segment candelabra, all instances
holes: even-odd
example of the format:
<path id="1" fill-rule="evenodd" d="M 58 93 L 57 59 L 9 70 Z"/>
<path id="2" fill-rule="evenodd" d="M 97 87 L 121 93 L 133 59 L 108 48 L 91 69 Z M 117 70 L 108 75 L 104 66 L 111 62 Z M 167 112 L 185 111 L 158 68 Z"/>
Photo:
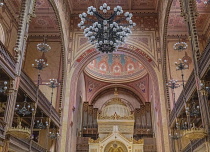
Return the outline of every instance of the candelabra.
<path id="1" fill-rule="evenodd" d="M 32 67 L 38 69 L 38 70 L 42 70 L 48 66 L 48 65 L 45 61 L 45 60 L 41 58 L 39 59 L 35 59 L 35 62 L 37 63 L 33 64 L 32 63 Z"/>
<path id="2" fill-rule="evenodd" d="M 197 107 L 195 102 L 192 102 L 192 106 L 190 107 L 188 106 L 184 109 L 187 111 L 185 111 L 187 115 L 197 117 L 200 115 L 200 108 L 198 104 Z"/>
<path id="3" fill-rule="evenodd" d="M 54 139 L 58 138 L 60 135 L 58 131 L 56 131 L 56 130 L 53 126 L 53 129 L 51 133 L 50 131 L 48 137 L 53 140 Z"/>
<path id="4" fill-rule="evenodd" d="M 131 13 L 127 12 L 124 13 L 124 17 L 123 17 L 119 19 L 114 19 L 119 15 L 123 14 L 122 6 L 118 6 L 114 8 L 114 14 L 113 12 L 110 16 L 106 16 L 109 15 L 105 13 L 110 10 L 110 8 L 105 2 L 100 8 L 100 9 L 103 13 L 103 14 L 97 11 L 95 7 L 92 6 L 88 7 L 88 10 L 86 15 L 86 13 L 84 12 L 78 16 L 81 18 L 81 22 L 77 25 L 82 29 L 84 29 L 84 34 L 88 39 L 91 44 L 95 45 L 95 48 L 99 51 L 108 53 L 112 53 L 112 52 L 117 50 L 117 48 L 125 42 L 125 38 L 129 35 L 131 34 L 131 32 L 130 28 L 137 25 L 131 20 L 131 19 L 133 15 Z M 87 17 L 87 14 L 88 14 L 92 16 L 95 16 L 96 19 Z M 89 23 L 85 24 L 85 22 L 86 21 Z M 127 24 L 124 22 L 128 22 Z M 120 22 L 125 21 L 122 23 Z"/>
<path id="5" fill-rule="evenodd" d="M 180 87 L 180 84 L 177 84 L 177 80 L 172 79 L 170 80 L 169 81 L 166 85 L 172 89 L 174 89 Z"/>
<path id="6" fill-rule="evenodd" d="M 176 50 L 180 52 L 187 49 L 188 46 L 186 42 L 181 42 L 179 37 L 179 42 L 175 43 L 173 47 L 175 51 Z"/>
<path id="7" fill-rule="evenodd" d="M 44 53 L 49 52 L 47 51 L 51 50 L 51 47 L 46 43 L 46 39 L 44 36 L 44 42 L 42 43 L 37 44 L 37 50 Z"/>
<path id="8" fill-rule="evenodd" d="M 176 67 L 177 65 L 176 70 L 182 70 L 180 71 L 187 69 L 189 69 L 189 66 L 187 64 L 187 60 L 182 61 L 182 59 L 179 59 L 179 63 L 177 62 L 175 62 Z"/>
<path id="9" fill-rule="evenodd" d="M 0 87 L 0 93 L 5 93 L 8 88 L 7 87 L 8 82 L 6 81 L 4 81 L 2 86 L 1 84 Z"/>
<path id="10" fill-rule="evenodd" d="M 175 123 L 176 127 L 176 130 L 178 131 L 180 128 L 179 124 L 177 120 L 177 111 L 175 101 L 175 94 L 174 90 L 179 87 L 180 87 L 180 84 L 177 84 L 177 80 L 172 79 L 166 84 L 170 89 L 171 87 L 173 98 L 173 102 L 175 111 L 176 121 L 176 125 Z M 176 133 L 170 134 L 169 133 L 170 138 L 174 140 L 175 140 L 179 141 L 177 140 L 179 139 L 183 136 L 181 135 L 177 132 L 174 132 Z M 179 143 L 178 142 L 178 147 L 179 147 Z M 175 147 L 172 148 L 175 149 Z"/>
<path id="11" fill-rule="evenodd" d="M 31 107 L 31 106 L 27 101 L 27 95 L 25 95 L 25 99 L 23 103 L 23 107 L 21 108 L 19 104 L 16 105 L 15 111 L 19 114 L 23 115 L 23 116 L 31 114 L 34 110 L 35 109 Z"/>
<path id="12" fill-rule="evenodd" d="M 52 103 L 53 93 L 53 89 L 57 88 L 57 87 L 61 84 L 57 82 L 57 79 L 49 79 L 50 82 L 48 83 L 46 83 L 48 87 L 50 87 L 52 89 L 51 94 L 51 105 Z"/>
<path id="13" fill-rule="evenodd" d="M 183 123 L 181 123 L 180 128 L 180 130 L 187 130 L 188 128 L 187 122 L 186 121 Z"/>
<path id="14" fill-rule="evenodd" d="M 46 129 L 49 124 L 48 125 L 48 121 L 47 120 L 44 124 L 43 119 L 43 113 L 42 111 L 41 119 L 36 121 L 36 123 L 35 128 L 40 129 Z"/>
<path id="15" fill-rule="evenodd" d="M 168 135 L 172 138 L 170 139 L 176 140 L 180 139 L 182 136 L 182 135 L 176 132 L 177 133 L 172 134 L 174 135 L 170 134 Z"/>
<path id="16" fill-rule="evenodd" d="M 201 90 L 206 91 L 206 93 L 210 93 L 210 82 L 209 81 L 205 82 L 204 79 L 200 85 L 201 85 Z"/>

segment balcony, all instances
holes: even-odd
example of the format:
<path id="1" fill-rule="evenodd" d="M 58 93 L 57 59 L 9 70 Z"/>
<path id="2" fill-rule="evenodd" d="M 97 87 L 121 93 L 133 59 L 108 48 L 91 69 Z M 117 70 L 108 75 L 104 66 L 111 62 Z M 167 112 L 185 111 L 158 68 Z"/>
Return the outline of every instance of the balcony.
<path id="1" fill-rule="evenodd" d="M 0 64 L 4 71 L 13 79 L 15 79 L 15 65 L 16 63 L 14 58 L 9 52 L 0 40 Z M 22 70 L 21 74 L 20 87 L 22 89 L 28 94 L 33 101 L 36 101 L 36 88 L 37 88 L 33 81 L 28 77 L 26 73 Z M 47 116 L 50 116 L 50 110 L 51 104 L 49 101 L 41 91 L 39 89 L 39 94 L 38 98 L 39 102 L 38 103 L 38 107 L 43 111 L 44 111 Z M 59 126 L 60 124 L 60 117 L 58 113 L 55 109 L 54 106 L 51 110 L 51 118 L 55 125 Z M 1 132 L 1 128 L 0 126 L 0 130 Z"/>
<path id="2" fill-rule="evenodd" d="M 3 139 L 4 141 L 5 137 L 5 133 L 4 129 L 6 124 L 3 120 L 0 119 L 0 139 Z"/>
<path id="3" fill-rule="evenodd" d="M 50 113 L 50 111 L 51 103 L 49 101 L 41 91 L 39 89 L 38 96 L 38 107 L 49 117 L 51 112 L 51 117 L 52 121 L 56 124 L 55 125 L 59 126 L 60 124 L 60 117 L 58 113 L 54 107 L 53 106 Z M 28 95 L 29 96 L 30 96 L 33 101 L 36 101 L 36 97 L 37 87 L 31 79 L 27 76 L 25 72 L 22 71 L 21 73 L 20 88 L 24 90 Z"/>
<path id="4" fill-rule="evenodd" d="M 210 42 L 209 42 L 206 47 L 199 61 L 198 60 L 199 74 L 201 78 L 205 75 L 206 71 L 208 71 L 210 64 Z M 190 97 L 196 89 L 195 79 L 194 72 L 193 70 L 185 86 L 186 100 L 189 100 Z M 179 116 L 179 115 L 184 108 L 184 103 L 183 99 L 184 95 L 184 91 L 182 91 L 176 103 L 177 112 L 177 116 Z M 174 107 L 170 114 L 169 118 L 169 126 L 170 126 L 174 123 L 176 114 L 175 111 Z"/>
<path id="5" fill-rule="evenodd" d="M 18 151 L 24 152 L 28 152 L 29 150 L 30 144 L 30 140 L 21 139 L 11 136 L 10 135 L 9 142 L 10 140 L 9 149 L 10 149 L 14 151 L 20 152 Z M 34 152 L 46 152 L 47 150 L 39 145 L 39 144 L 33 141 L 32 142 L 31 151 Z"/>

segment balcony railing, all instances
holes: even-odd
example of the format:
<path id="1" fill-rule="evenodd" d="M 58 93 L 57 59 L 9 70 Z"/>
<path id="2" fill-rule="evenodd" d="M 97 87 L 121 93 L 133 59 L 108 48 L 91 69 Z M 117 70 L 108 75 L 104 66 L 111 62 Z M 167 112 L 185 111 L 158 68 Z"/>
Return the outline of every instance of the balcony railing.
<path id="1" fill-rule="evenodd" d="M 11 77 L 14 77 L 15 66 L 16 62 L 15 64 L 15 60 L 14 58 L 6 48 L 2 42 L 0 40 L 0 63 L 1 67 L 11 75 Z"/>
<path id="2" fill-rule="evenodd" d="M 0 121 L 0 139 L 5 139 L 5 130 L 4 129 L 6 124 L 1 118 Z"/>
<path id="3" fill-rule="evenodd" d="M 198 140 L 193 141 L 185 147 L 182 151 L 183 152 L 189 152 L 193 151 L 204 143 L 206 140 L 207 139 L 203 138 Z"/>
<path id="4" fill-rule="evenodd" d="M 10 148 L 15 151 L 17 150 L 18 151 L 29 151 L 30 144 L 30 140 L 22 139 L 11 136 L 10 137 Z M 48 151 L 37 143 L 33 141 L 32 142 L 32 152 L 45 152 Z"/>
<path id="5" fill-rule="evenodd" d="M 26 73 L 22 71 L 21 74 L 21 79 L 20 86 L 28 95 L 29 96 L 30 96 L 32 100 L 36 101 L 36 95 L 37 87 L 32 80 L 28 77 Z M 44 111 L 47 116 L 50 116 L 50 111 L 51 103 L 49 101 L 41 91 L 39 89 L 38 98 L 39 102 L 38 103 L 38 107 L 43 111 Z M 59 114 L 53 106 L 51 110 L 52 111 L 51 114 L 51 118 L 54 123 L 58 126 L 60 125 L 60 119 Z"/>
<path id="6" fill-rule="evenodd" d="M 181 93 L 176 103 L 175 102 L 176 111 L 176 113 L 174 108 L 173 109 L 170 114 L 170 123 L 169 121 L 170 125 L 171 125 L 175 119 L 176 114 L 177 111 L 177 115 L 180 114 L 184 107 L 184 93 L 185 91 L 186 96 L 186 100 L 188 101 L 191 95 L 196 88 L 195 81 L 194 72 L 193 70 L 186 84 L 185 85 L 184 91 L 181 92 Z"/>
<path id="7" fill-rule="evenodd" d="M 15 72 L 14 74 L 15 68 L 15 60 L 14 58 L 6 48 L 2 42 L 0 40 L 0 64 L 9 75 L 13 78 L 15 77 Z M 30 96 L 32 100 L 36 101 L 36 88 L 37 88 L 33 81 L 28 77 L 26 73 L 22 70 L 21 74 L 21 78 L 20 87 Z M 38 103 L 38 107 L 42 109 L 46 114 L 48 116 L 50 116 L 50 108 L 51 104 L 49 101 L 41 91 L 39 89 L 39 94 L 38 98 L 39 102 Z M 53 106 L 51 110 L 52 112 L 52 120 L 58 127 L 60 124 L 60 118 L 58 113 Z"/>

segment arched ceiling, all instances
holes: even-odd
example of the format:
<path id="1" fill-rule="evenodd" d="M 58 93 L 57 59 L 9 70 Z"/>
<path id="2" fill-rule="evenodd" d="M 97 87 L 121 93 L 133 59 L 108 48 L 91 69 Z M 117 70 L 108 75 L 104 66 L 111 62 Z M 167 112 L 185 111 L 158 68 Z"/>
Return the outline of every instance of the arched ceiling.
<path id="1" fill-rule="evenodd" d="M 141 78 L 147 74 L 147 72 L 146 70 L 140 62 L 133 58 L 127 55 L 116 53 L 112 54 L 105 54 L 101 56 L 98 57 L 89 63 L 85 69 L 85 73 L 94 78 L 108 82 L 121 82 L 123 83 L 133 81 Z"/>
<path id="2" fill-rule="evenodd" d="M 52 7 L 48 0 L 37 0 L 35 9 L 35 13 L 36 17 L 32 18 L 30 27 L 29 31 L 30 35 L 46 35 L 59 36 L 60 34 L 58 23 L 55 12 Z"/>

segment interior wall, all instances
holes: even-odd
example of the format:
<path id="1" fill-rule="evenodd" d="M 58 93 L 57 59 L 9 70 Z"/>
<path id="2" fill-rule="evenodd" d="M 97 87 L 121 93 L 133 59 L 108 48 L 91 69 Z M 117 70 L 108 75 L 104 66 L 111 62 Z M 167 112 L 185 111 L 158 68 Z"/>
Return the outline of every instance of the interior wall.
<path id="1" fill-rule="evenodd" d="M 69 109 L 72 111 L 71 118 L 72 116 L 71 120 L 72 120 L 70 124 L 71 126 L 71 130 L 70 128 L 71 134 L 69 141 L 70 142 L 68 146 L 72 151 L 76 151 L 76 146 L 77 138 L 79 135 L 80 130 L 81 132 L 82 122 L 82 110 L 83 102 L 86 101 L 86 97 L 85 86 L 84 74 L 82 73 L 81 73 L 78 79 L 78 82 L 77 87 L 74 88 L 77 89 L 76 97 L 76 101 L 75 104 L 72 109 Z"/>
<path id="2" fill-rule="evenodd" d="M 128 93 L 127 93 L 123 91 L 118 91 L 118 95 L 119 93 L 118 97 L 125 100 L 126 102 L 127 100 L 127 104 L 130 104 L 130 108 L 131 106 L 133 110 L 136 108 L 140 108 L 140 101 L 139 101 L 133 96 Z M 94 100 L 94 108 L 99 108 L 97 109 L 101 110 L 104 104 L 109 100 L 115 97 L 114 94 L 114 92 L 107 92 L 105 93 L 99 97 L 95 102 Z"/>
<path id="3" fill-rule="evenodd" d="M 51 91 L 52 89 L 47 86 L 46 83 L 49 83 L 49 79 L 53 79 L 53 78 L 58 80 L 58 82 L 61 82 L 59 75 L 61 68 L 61 43 L 59 42 L 52 42 L 48 41 L 47 44 L 49 44 L 51 46 L 51 50 L 49 52 L 45 53 L 45 57 L 49 66 L 45 68 L 41 71 L 39 72 L 41 73 L 40 89 L 45 96 L 46 96 L 49 101 L 51 100 Z M 35 84 L 37 84 L 38 74 L 38 70 L 32 67 L 32 64 L 35 64 L 35 59 L 38 59 L 42 57 L 42 53 L 41 52 L 37 50 L 37 44 L 43 42 L 41 41 L 31 41 L 33 42 L 28 42 L 23 68 L 26 73 L 32 80 Z M 55 88 L 53 92 L 53 101 L 52 101 L 54 108 L 56 104 L 56 102 L 57 90 L 60 88 Z"/>
<path id="4" fill-rule="evenodd" d="M 0 23 L 2 27 L 0 28 L 4 30 L 4 38 L 5 36 L 4 40 L 2 39 L 5 46 L 13 56 L 14 54 L 14 50 L 13 50 L 15 46 L 17 37 L 17 29 L 18 29 L 17 25 L 18 25 L 7 9 L 0 8 Z M 0 35 L 0 37 L 3 37 L 3 35 Z"/>
<path id="5" fill-rule="evenodd" d="M 178 98 L 182 90 L 183 90 L 182 81 L 181 71 L 176 69 L 177 65 L 176 67 L 175 62 L 180 63 L 179 59 L 183 60 L 181 61 L 187 60 L 187 61 L 189 68 L 190 69 L 183 70 L 184 78 L 184 82 L 186 83 L 190 75 L 191 74 L 194 67 L 192 61 L 192 55 L 191 48 L 189 42 L 190 41 L 183 41 L 186 42 L 188 44 L 188 48 L 185 50 L 181 52 L 176 51 L 173 47 L 175 43 L 176 43 L 180 40 L 178 38 L 176 39 L 168 39 L 167 50 L 167 57 L 166 55 L 167 63 L 167 68 L 168 82 L 172 79 L 179 81 L 176 83 L 181 85 L 179 87 L 175 89 L 174 88 L 175 96 L 175 100 L 176 102 Z M 172 91 L 169 87 L 170 102 L 171 110 L 173 107 L 173 99 Z"/>

